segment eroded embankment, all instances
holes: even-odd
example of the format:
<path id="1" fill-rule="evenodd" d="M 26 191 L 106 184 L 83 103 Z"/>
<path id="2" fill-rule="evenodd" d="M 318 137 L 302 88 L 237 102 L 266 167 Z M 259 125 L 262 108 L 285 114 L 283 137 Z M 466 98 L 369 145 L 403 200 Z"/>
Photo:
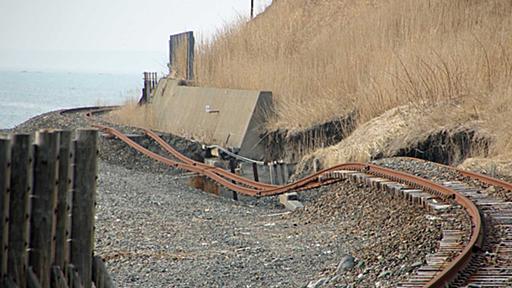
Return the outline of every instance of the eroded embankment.
<path id="1" fill-rule="evenodd" d="M 402 156 L 410 156 L 445 164 L 455 165 L 461 163 L 466 159 L 478 155 L 484 156 L 488 154 L 494 142 L 494 136 L 481 127 L 480 122 L 469 119 L 462 121 L 448 118 L 444 119 L 436 119 L 435 115 L 442 115 L 442 110 L 435 113 L 425 113 L 416 107 L 404 106 L 391 110 L 361 125 L 351 134 L 337 144 L 327 148 L 318 150 L 304 157 L 297 167 L 296 175 L 305 175 L 311 173 L 315 167 L 318 169 L 332 166 L 338 163 L 356 162 L 364 162 L 387 157 Z"/>
<path id="2" fill-rule="evenodd" d="M 279 129 L 267 132 L 264 139 L 266 151 L 265 159 L 270 160 L 283 160 L 288 163 L 298 163 L 302 157 L 321 148 L 325 148 L 337 144 L 354 130 L 356 126 L 357 117 L 357 113 L 351 113 L 345 116 L 337 118 L 302 130 L 297 130 Z"/>

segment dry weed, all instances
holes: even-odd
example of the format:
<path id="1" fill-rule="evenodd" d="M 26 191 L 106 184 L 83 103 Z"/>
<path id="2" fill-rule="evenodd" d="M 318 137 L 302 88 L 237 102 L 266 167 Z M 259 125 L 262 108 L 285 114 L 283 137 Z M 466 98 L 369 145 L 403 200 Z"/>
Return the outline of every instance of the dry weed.
<path id="1" fill-rule="evenodd" d="M 439 0 L 424 1 L 410 0 L 360 1 L 334 0 L 314 1 L 306 0 L 276 0 L 263 15 L 250 22 L 242 20 L 220 32 L 212 41 L 202 43 L 197 52 L 196 74 L 199 85 L 248 89 L 262 89 L 274 91 L 277 117 L 269 126 L 293 129 L 301 129 L 357 109 L 363 123 L 390 109 L 403 105 L 415 105 L 420 108 L 432 106 L 438 103 L 458 103 L 457 114 L 449 119 L 477 118 L 486 122 L 499 139 L 495 147 L 501 154 L 511 150 L 511 131 L 507 113 L 512 101 L 512 2 L 504 0 L 455 0 L 451 1 Z"/>
<path id="2" fill-rule="evenodd" d="M 146 105 L 142 106 L 138 105 L 137 99 L 129 99 L 118 109 L 111 112 L 105 116 L 106 119 L 113 122 L 131 126 L 150 129 L 154 129 L 158 130 L 158 126 L 153 110 L 150 106 Z"/>

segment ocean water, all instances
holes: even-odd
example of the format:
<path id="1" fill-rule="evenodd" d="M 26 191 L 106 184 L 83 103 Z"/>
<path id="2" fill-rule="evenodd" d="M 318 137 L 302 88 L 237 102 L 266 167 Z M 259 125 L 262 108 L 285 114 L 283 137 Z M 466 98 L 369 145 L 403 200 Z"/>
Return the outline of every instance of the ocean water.
<path id="1" fill-rule="evenodd" d="M 0 129 L 11 128 L 36 115 L 59 109 L 98 105 L 114 105 L 121 104 L 126 100 L 138 97 L 143 84 L 142 75 L 132 74 L 69 73 L 63 72 L 30 72 L 20 71 L 16 72 L 0 71 Z"/>

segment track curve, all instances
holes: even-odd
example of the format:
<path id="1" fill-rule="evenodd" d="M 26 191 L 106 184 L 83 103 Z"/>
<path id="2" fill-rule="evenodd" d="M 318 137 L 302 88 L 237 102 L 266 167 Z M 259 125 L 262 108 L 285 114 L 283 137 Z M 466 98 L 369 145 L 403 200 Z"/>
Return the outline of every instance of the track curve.
<path id="1" fill-rule="evenodd" d="M 396 171 L 371 164 L 359 163 L 347 163 L 328 168 L 289 184 L 281 186 L 277 186 L 265 184 L 246 179 L 224 170 L 197 162 L 181 154 L 154 133 L 146 129 L 146 134 L 160 144 L 164 149 L 182 162 L 175 161 L 150 151 L 139 145 L 117 130 L 103 125 L 94 125 L 99 129 L 118 138 L 139 152 L 153 159 L 173 167 L 201 174 L 232 190 L 245 195 L 257 197 L 272 196 L 281 194 L 295 190 L 319 186 L 337 181 L 328 177 L 331 172 L 342 170 L 362 171 L 369 174 L 399 182 L 427 191 L 441 198 L 454 201 L 463 207 L 471 219 L 472 229 L 470 240 L 460 254 L 449 263 L 445 269 L 423 287 L 443 287 L 456 280 L 458 276 L 465 268 L 469 266 L 474 257 L 473 251 L 479 249 L 484 235 L 481 216 L 479 210 L 471 200 L 462 194 L 454 190 L 425 179 L 402 172 Z"/>
<path id="2" fill-rule="evenodd" d="M 359 163 L 350 163 L 337 165 L 323 170 L 290 184 L 279 186 L 256 182 L 218 168 L 212 167 L 188 158 L 180 153 L 162 139 L 155 133 L 149 130 L 144 130 L 145 134 L 154 140 L 166 151 L 180 161 L 176 161 L 150 151 L 139 145 L 120 132 L 110 127 L 99 125 L 93 125 L 99 129 L 118 138 L 134 149 L 155 160 L 170 166 L 206 176 L 229 189 L 245 195 L 257 197 L 272 196 L 295 190 L 305 190 L 339 181 L 328 176 L 333 172 L 344 170 L 360 171 L 372 175 L 403 183 L 409 186 L 421 189 L 446 200 L 451 200 L 460 205 L 465 209 L 471 220 L 472 228 L 470 239 L 462 251 L 456 258 L 452 259 L 448 265 L 430 281 L 426 284 L 413 287 L 445 287 L 455 283 L 460 275 L 469 275 L 466 271 L 475 260 L 477 253 L 473 253 L 479 250 L 485 237 L 481 212 L 474 201 L 479 202 L 466 196 L 453 185 L 453 189 L 416 176 L 371 164 Z M 450 166 L 442 165 L 450 169 L 455 170 L 464 176 L 491 185 L 512 191 L 512 184 L 507 182 L 484 175 L 455 168 Z M 118 107 L 87 107 L 62 111 L 61 114 L 70 113 L 81 113 L 89 117 L 112 110 Z"/>

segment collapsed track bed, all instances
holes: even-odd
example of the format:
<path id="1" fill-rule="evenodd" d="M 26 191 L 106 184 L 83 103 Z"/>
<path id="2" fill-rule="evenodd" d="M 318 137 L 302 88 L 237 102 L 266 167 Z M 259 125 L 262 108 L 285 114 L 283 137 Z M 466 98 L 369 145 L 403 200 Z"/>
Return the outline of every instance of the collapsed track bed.
<path id="1" fill-rule="evenodd" d="M 448 276 L 442 276 L 438 282 L 435 281 L 430 284 L 434 285 L 431 287 L 438 287 L 435 285 L 440 285 L 440 283 L 448 283 L 445 281 L 451 281 L 457 278 L 455 277 L 456 273 L 460 273 L 461 269 L 455 268 L 458 266 L 456 262 L 460 260 L 464 259 L 465 263 L 471 263 L 470 268 L 474 267 L 478 268 L 478 265 L 475 265 L 475 259 L 483 263 L 488 263 L 489 259 L 487 258 L 483 259 L 479 256 L 473 257 L 469 251 L 474 250 L 473 245 L 477 244 L 475 247 L 479 247 L 482 248 L 487 249 L 487 246 L 479 246 L 477 243 L 478 238 L 481 238 L 480 231 L 476 231 L 479 230 L 474 227 L 479 227 L 479 223 L 480 219 L 474 218 L 477 217 L 474 210 L 471 206 L 472 205 L 471 201 L 464 200 L 466 196 L 471 198 L 473 198 L 474 202 L 478 202 L 474 195 L 478 194 L 479 191 L 474 191 L 466 187 L 462 187 L 459 183 L 455 182 L 450 182 L 446 181 L 442 183 L 446 185 L 442 188 L 438 188 L 445 191 L 439 194 L 438 192 L 434 193 L 438 196 L 441 194 L 445 193 L 446 201 L 452 201 L 451 198 L 456 199 L 457 203 L 466 203 L 463 204 L 465 208 L 469 214 L 466 214 L 466 216 L 470 215 L 470 219 L 473 224 L 472 231 L 467 233 L 468 235 L 464 232 L 457 232 L 457 240 L 460 235 L 460 240 L 461 244 L 465 244 L 459 249 L 462 251 L 460 256 L 454 255 L 447 257 L 447 261 L 451 261 L 448 266 L 452 268 L 451 272 L 447 273 Z M 375 166 L 362 164 L 354 164 L 350 165 L 340 165 L 336 167 L 322 171 L 319 173 L 302 180 L 297 183 L 290 185 L 285 188 L 279 187 L 266 187 L 250 184 L 252 183 L 244 183 L 242 190 L 242 192 L 246 191 L 249 195 L 251 194 L 258 196 L 267 195 L 273 195 L 300 188 L 305 189 L 303 188 L 311 189 L 309 188 L 319 187 L 323 184 L 331 184 L 339 180 L 332 179 L 334 177 L 330 177 L 325 178 L 326 175 L 330 175 L 330 173 L 338 172 L 343 169 L 349 169 L 361 172 L 361 171 L 365 172 L 369 172 L 372 176 L 370 177 L 379 176 L 384 176 L 384 174 L 388 174 L 388 176 L 394 173 L 388 171 L 384 171 L 379 168 Z M 332 283 L 336 283 L 336 285 L 356 285 L 364 282 L 365 275 L 371 275 L 372 271 L 366 270 L 358 271 L 362 273 L 357 274 L 355 279 L 351 282 L 351 278 L 346 279 L 342 278 L 343 282 L 335 282 L 341 279 L 335 277 L 339 275 L 332 275 L 333 266 L 327 267 L 324 265 L 321 272 L 317 272 L 316 276 L 323 276 L 327 275 L 328 281 L 325 280 L 326 277 L 323 277 L 320 282 L 314 282 L 315 284 L 330 285 L 335 285 Z M 115 260 L 125 258 L 137 258 L 137 254 L 142 257 L 150 258 L 154 257 L 154 254 L 144 252 L 139 254 L 130 251 L 126 252 L 126 251 L 119 250 L 118 252 L 114 253 L 114 255 L 110 255 L 106 258 Z M 414 181 L 418 181 L 419 184 L 415 184 L 411 182 L 411 178 L 406 177 L 400 180 L 400 176 L 389 176 L 396 180 L 400 181 L 404 181 L 413 186 L 415 186 L 410 188 L 417 188 L 418 185 L 424 187 L 431 192 L 436 192 L 431 189 L 429 184 L 425 186 L 425 182 L 417 179 Z M 376 278 L 385 278 L 391 275 L 398 277 L 392 280 L 383 280 L 382 282 L 378 281 L 379 285 L 381 286 L 392 285 L 388 283 L 397 283 L 392 281 L 396 279 L 401 279 L 400 276 L 401 274 L 399 273 L 396 275 L 391 272 L 382 271 Z M 448 180 L 443 178 L 445 176 L 435 176 L 434 174 L 428 175 L 427 174 L 423 175 L 417 171 L 414 171 L 415 174 L 429 178 L 432 178 L 440 184 L 439 178 L 441 181 Z M 299 217 L 299 219 L 306 217 L 308 215 L 306 211 L 309 210 L 305 210 L 300 212 L 290 214 L 286 214 L 280 217 L 286 218 L 287 217 L 293 217 L 291 216 Z M 328 201 L 323 203 L 325 204 L 320 204 L 318 209 L 315 214 L 321 214 L 321 211 L 328 211 L 326 203 L 333 203 L 333 201 Z M 410 278 L 412 274 L 416 273 L 422 268 L 416 269 L 419 266 L 418 261 L 417 265 L 411 265 L 416 267 L 414 269 L 410 269 L 404 274 L 409 276 L 405 278 Z M 505 234 L 493 232 L 488 234 L 491 239 L 490 242 L 493 242 L 492 238 L 497 239 L 501 239 Z M 508 222 L 507 222 L 509 218 L 505 217 L 506 218 L 495 217 L 498 221 L 500 225 L 504 227 L 508 227 Z M 310 207 L 314 207 L 315 203 L 321 203 L 324 196 L 330 194 L 327 192 L 322 192 L 320 197 L 313 201 Z M 277 285 L 280 286 L 291 286 L 295 287 L 297 283 L 302 281 L 295 281 L 294 279 L 293 284 L 290 282 L 277 282 L 284 285 Z M 443 239 L 452 239 L 454 237 L 451 232 L 448 235 L 444 229 L 442 235 Z M 166 254 L 165 251 L 162 255 L 170 255 L 175 258 L 180 259 L 183 255 L 174 253 Z M 96 124 L 92 117 L 86 117 L 86 121 L 88 125 Z M 213 283 L 212 281 L 211 285 L 216 286 L 221 286 L 230 285 L 230 283 L 226 283 L 222 282 L 222 283 L 217 282 Z M 492 214 L 497 209 L 489 208 L 488 206 L 487 211 L 490 216 L 495 215 L 501 216 L 498 214 Z M 468 279 L 473 274 L 478 272 L 472 271 L 464 271 Z M 411 286 L 406 283 L 404 287 L 422 287 L 425 285 L 420 285 L 416 282 L 412 282 L 417 284 L 410 284 L 418 286 Z M 46 127 L 53 127 L 48 125 L 49 123 L 48 117 L 43 117 Z M 302 273 L 298 278 L 302 277 L 302 275 L 309 275 L 307 279 L 311 279 L 311 273 Z M 179 279 L 175 279 L 174 282 L 168 282 L 174 284 L 172 285 L 177 285 L 174 283 L 180 283 L 181 278 Z M 215 271 L 217 266 L 221 262 L 217 262 L 217 264 L 213 266 L 208 266 Z M 420 275 L 415 275 L 417 276 L 413 276 L 413 280 L 414 279 L 426 278 Z M 82 111 L 74 113 L 68 113 L 70 114 L 74 114 L 81 115 L 78 117 L 83 117 Z M 35 123 L 34 127 L 38 127 L 37 121 L 34 120 L 29 126 Z M 430 217 L 426 220 L 435 221 L 437 217 Z M 254 208 L 253 206 L 240 203 L 236 204 L 241 207 L 240 205 L 245 205 L 249 207 Z M 270 227 L 278 225 L 274 223 L 270 223 L 269 225 L 264 227 Z M 505 277 L 509 271 L 505 269 L 505 273 L 499 274 Z M 427 253 L 432 253 L 432 247 L 429 248 Z M 454 282 L 458 285 L 462 285 L 459 278 L 458 282 Z M 490 203 L 480 203 L 481 207 L 486 205 Z M 325 220 L 328 216 L 318 218 L 318 219 Z M 268 207 L 260 207 L 256 209 L 268 209 Z M 254 194 L 253 193 L 253 188 L 249 189 L 246 187 L 250 186 L 254 187 Z M 325 187 L 333 187 L 331 186 L 324 186 L 319 190 L 326 189 Z M 368 279 L 372 279 L 373 283 L 376 283 L 375 280 L 368 276 Z M 310 257 L 307 257 L 307 255 L 303 255 L 306 259 L 310 260 Z M 257 279 L 250 281 L 256 281 L 253 283 L 259 283 Z M 187 223 L 189 228 L 194 226 Z M 220 177 L 228 177 L 225 175 L 220 175 Z M 289 278 L 282 278 L 285 279 L 290 279 L 288 274 L 287 276 Z M 504 261 L 508 261 L 510 259 L 505 257 L 507 259 Z M 58 128 L 67 128 L 65 127 L 55 127 Z M 106 122 L 101 121 L 99 121 L 104 124 Z M 115 220 L 119 222 L 118 220 L 122 218 L 119 218 Z M 441 249 L 443 244 L 441 240 Z M 413 249 L 417 246 L 411 246 Z M 461 255 L 470 255 L 462 257 Z M 310 282 L 308 283 L 311 285 L 314 283 Z M 269 287 L 269 285 L 261 285 L 264 286 Z M 217 277 L 219 274 L 214 273 Z M 311 217 L 308 219 L 316 219 Z M 162 272 L 166 272 L 165 268 Z M 228 275 L 234 276 L 228 273 L 226 274 Z M 58 113 L 62 116 L 63 113 Z M 71 117 L 68 115 L 66 115 L 66 117 Z M 292 225 L 292 227 L 298 227 L 293 225 Z M 472 262 L 467 262 L 471 260 L 472 258 Z M 391 165 L 390 167 L 396 168 Z M 219 175 L 216 171 L 215 174 Z M 229 176 L 228 179 L 232 179 Z M 308 193 L 307 191 L 302 193 Z M 323 206 L 326 209 L 322 209 Z M 270 215 L 276 215 L 275 213 Z M 415 219 L 417 223 L 418 219 Z M 491 220 L 489 223 L 493 223 Z M 441 229 L 438 226 L 437 229 Z M 409 242 L 409 239 L 405 240 Z M 422 248 L 419 245 L 418 248 Z M 361 261 L 362 264 L 365 261 Z M 490 271 L 486 270 L 486 273 Z M 130 278 L 132 280 L 136 278 Z M 475 280 L 481 280 L 479 278 Z M 494 287 L 493 285 L 488 287 Z M 507 285 L 502 287 L 508 287 Z M 504 231 L 507 232 L 506 228 Z M 406 168 L 402 170 L 407 170 Z M 323 177 L 325 179 L 320 179 Z M 340 185 L 339 183 L 335 185 Z M 109 227 L 114 227 L 113 225 Z M 311 270 L 307 272 L 312 272 Z M 435 274 L 430 272 L 429 272 L 431 274 Z M 432 234 L 435 236 L 435 233 Z M 439 238 L 439 235 L 436 236 Z M 160 255 L 158 252 L 157 255 Z M 362 266 L 357 268 L 364 267 Z M 258 279 L 261 280 L 261 277 Z M 436 284 L 432 284 L 433 283 L 438 283 Z M 166 150 L 165 148 L 164 146 L 164 150 Z M 320 182 L 324 181 L 324 183 Z M 499 256 L 497 259 L 499 260 Z M 194 164 L 191 165 L 195 166 Z M 401 175 L 404 177 L 406 176 Z M 140 187 L 143 189 L 145 188 Z M 356 206 L 351 205 L 354 207 Z M 504 253 L 507 255 L 509 254 Z M 468 223 L 468 221 L 465 222 Z M 140 233 L 140 231 L 137 232 Z M 483 183 L 482 186 L 483 188 Z M 336 195 L 338 194 L 333 194 Z M 491 247 L 493 246 L 488 246 Z M 329 254 L 331 253 L 326 253 Z M 338 255 L 340 254 L 335 254 Z M 131 262 L 134 263 L 136 262 Z M 507 263 L 509 262 L 504 262 Z M 313 266 L 308 266 L 311 267 Z"/>
<path id="2" fill-rule="evenodd" d="M 289 213 L 278 207 L 257 206 L 231 201 L 189 188 L 182 180 L 102 164 L 100 177 L 98 211 L 97 248 L 106 258 L 109 269 L 119 287 L 251 287 L 301 287 L 325 277 L 333 278 L 337 275 L 335 271 L 344 254 L 350 254 L 356 257 L 358 266 L 348 273 L 341 275 L 331 283 L 346 283 L 355 287 L 364 287 L 363 283 L 372 283 L 376 278 L 387 288 L 414 269 L 414 264 L 435 248 L 440 232 L 441 221 L 431 218 L 424 210 L 404 204 L 403 200 L 393 199 L 375 189 L 363 188 L 348 182 L 301 193 L 318 193 L 319 197 L 306 203 L 307 210 Z M 373 202 L 387 203 L 375 209 L 371 208 Z M 433 233 L 421 234 L 426 229 Z M 365 277 L 357 278 L 363 272 Z"/>
<path id="3" fill-rule="evenodd" d="M 120 139 L 134 149 L 151 158 L 170 166 L 201 174 L 207 177 L 221 185 L 238 193 L 256 197 L 277 195 L 298 189 L 310 189 L 346 179 L 346 175 L 350 175 L 354 179 L 363 183 L 368 179 L 368 186 L 374 184 L 384 190 L 391 190 L 395 197 L 401 197 L 438 213 L 449 214 L 448 220 L 453 221 L 454 217 L 452 210 L 459 206 L 464 208 L 472 226 L 469 232 L 459 229 L 443 230 L 443 238 L 440 243 L 440 250 L 434 254 L 430 255 L 431 259 L 426 261 L 426 265 L 421 266 L 417 273 L 405 282 L 400 284 L 400 287 L 440 287 L 458 281 L 465 268 L 471 266 L 475 261 L 472 251 L 479 246 L 483 238 L 481 216 L 475 205 L 463 194 L 421 178 L 387 169 L 380 168 L 376 165 L 355 163 L 338 165 L 321 171 L 292 183 L 281 186 L 265 184 L 242 178 L 234 174 L 229 173 L 219 168 L 207 166 L 203 164 L 192 160 L 182 155 L 151 131 L 144 132 L 159 143 L 165 150 L 173 155 L 179 162 L 157 154 L 142 147 L 118 131 L 110 127 L 98 125 L 103 131 Z M 307 286 L 324 285 L 333 279 L 324 278 Z M 389 179 L 403 183 L 390 183 Z M 364 273 L 358 274 L 358 279 L 363 277 Z M 443 201 L 448 203 L 438 204 Z M 374 176 L 386 177 L 379 178 Z"/>

